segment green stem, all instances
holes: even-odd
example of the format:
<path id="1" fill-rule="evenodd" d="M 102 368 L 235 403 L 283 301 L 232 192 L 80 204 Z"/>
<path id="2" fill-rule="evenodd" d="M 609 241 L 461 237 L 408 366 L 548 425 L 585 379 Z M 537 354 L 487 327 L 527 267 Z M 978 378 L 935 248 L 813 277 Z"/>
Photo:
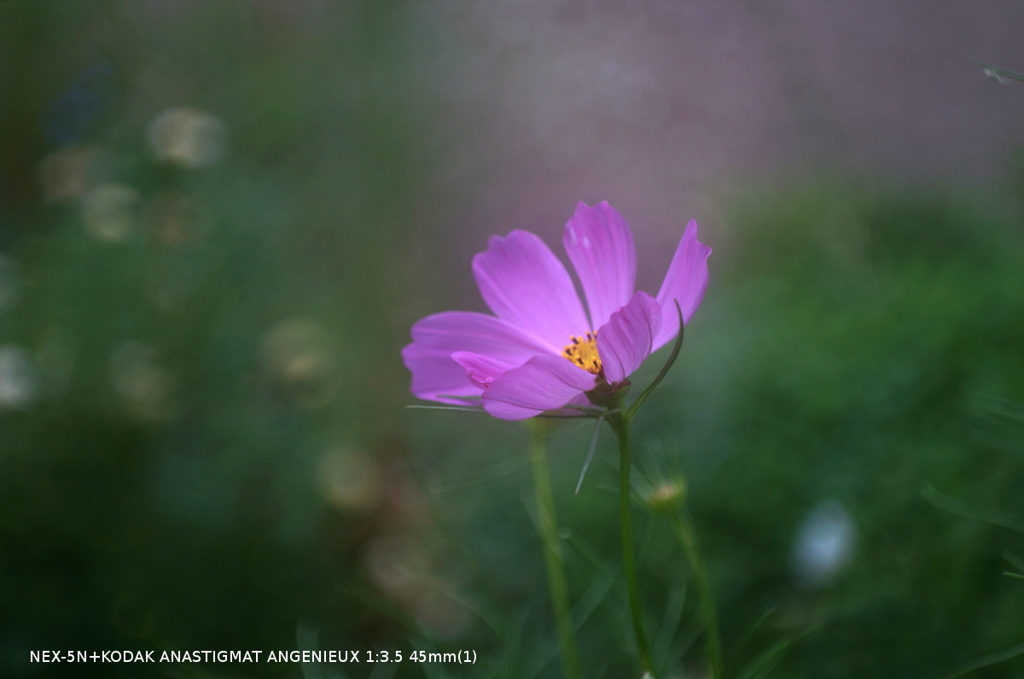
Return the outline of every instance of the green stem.
<path id="1" fill-rule="evenodd" d="M 539 525 L 543 547 L 554 616 L 561 643 L 561 653 L 566 679 L 578 679 L 581 675 L 571 619 L 568 592 L 558 536 L 552 488 L 546 455 L 546 428 L 542 422 L 530 421 L 531 434 L 530 459 L 532 464 Z"/>
<path id="2" fill-rule="evenodd" d="M 697 543 L 696 533 L 688 515 L 685 511 L 674 516 L 673 524 L 691 566 L 699 600 L 699 608 L 705 627 L 705 650 L 713 679 L 723 679 L 723 667 L 720 637 L 715 603 L 706 567 Z"/>
<path id="3" fill-rule="evenodd" d="M 631 516 L 631 495 L 630 474 L 631 466 L 628 427 L 630 418 L 619 412 L 609 417 L 609 422 L 618 439 L 620 452 L 620 528 L 623 548 L 624 570 L 633 627 L 640 661 L 646 676 L 656 677 L 652 664 L 650 646 L 643 627 L 643 618 L 637 582 Z"/>

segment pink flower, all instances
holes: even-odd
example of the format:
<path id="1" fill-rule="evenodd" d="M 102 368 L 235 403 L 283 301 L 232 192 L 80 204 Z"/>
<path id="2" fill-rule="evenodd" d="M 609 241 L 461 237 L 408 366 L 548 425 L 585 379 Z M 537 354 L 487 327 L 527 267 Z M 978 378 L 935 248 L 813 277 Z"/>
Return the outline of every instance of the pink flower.
<path id="1" fill-rule="evenodd" d="M 520 230 L 490 238 L 487 250 L 473 257 L 473 272 L 481 294 L 494 315 L 454 310 L 425 317 L 412 326 L 413 342 L 402 349 L 403 361 L 412 374 L 411 393 L 422 399 L 460 405 L 479 403 L 490 415 L 507 420 L 519 420 L 571 406 L 605 405 L 621 387 L 629 384 L 628 378 L 652 353 L 676 337 L 679 331 L 677 301 L 687 323 L 702 301 L 708 278 L 707 259 L 712 249 L 697 240 L 698 228 L 694 220 L 687 225 L 656 298 L 635 289 L 636 253 L 631 231 L 622 216 L 605 201 L 593 207 L 580 202 L 564 230 L 563 245 L 574 267 L 586 299 L 587 313 L 566 268 L 536 234 Z"/>

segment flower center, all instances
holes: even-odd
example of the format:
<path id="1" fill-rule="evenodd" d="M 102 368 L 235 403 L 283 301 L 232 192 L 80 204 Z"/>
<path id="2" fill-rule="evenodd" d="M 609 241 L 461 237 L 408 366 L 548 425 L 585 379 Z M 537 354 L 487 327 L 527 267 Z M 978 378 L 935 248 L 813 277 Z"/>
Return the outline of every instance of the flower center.
<path id="1" fill-rule="evenodd" d="M 571 343 L 565 346 L 561 355 L 573 363 L 593 374 L 597 375 L 601 373 L 602 365 L 597 348 L 597 333 L 588 331 L 584 336 L 571 336 Z"/>

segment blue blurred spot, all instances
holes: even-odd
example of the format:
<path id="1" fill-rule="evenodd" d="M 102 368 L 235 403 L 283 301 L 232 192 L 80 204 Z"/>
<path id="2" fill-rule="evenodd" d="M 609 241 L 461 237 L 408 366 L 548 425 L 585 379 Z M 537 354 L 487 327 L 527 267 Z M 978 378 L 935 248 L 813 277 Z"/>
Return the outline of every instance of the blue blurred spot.
<path id="1" fill-rule="evenodd" d="M 52 102 L 47 109 L 42 124 L 44 134 L 49 142 L 56 146 L 63 146 L 82 142 L 90 136 L 98 120 L 110 107 L 114 82 L 114 71 L 108 64 L 94 64 L 78 74 L 71 85 Z"/>

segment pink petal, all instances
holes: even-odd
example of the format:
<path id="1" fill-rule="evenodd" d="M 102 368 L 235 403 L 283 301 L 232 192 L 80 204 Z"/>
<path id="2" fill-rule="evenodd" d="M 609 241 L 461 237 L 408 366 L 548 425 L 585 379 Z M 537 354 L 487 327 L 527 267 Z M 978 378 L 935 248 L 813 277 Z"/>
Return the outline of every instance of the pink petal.
<path id="1" fill-rule="evenodd" d="M 622 381 L 635 371 L 652 352 L 653 340 L 662 324 L 662 311 L 655 299 L 646 293 L 638 291 L 626 305 L 611 315 L 610 321 L 598 330 L 597 343 L 605 378 L 609 383 L 614 384 Z"/>
<path id="2" fill-rule="evenodd" d="M 698 228 L 696 221 L 691 220 L 688 225 L 674 255 L 657 297 L 662 313 L 662 325 L 653 342 L 653 349 L 656 350 L 674 338 L 678 334 L 679 326 L 677 313 L 674 300 L 678 300 L 682 313 L 684 322 L 688 322 L 699 306 L 703 298 L 708 279 L 707 260 L 712 251 L 710 247 L 697 240 Z"/>
<path id="3" fill-rule="evenodd" d="M 575 213 L 566 224 L 563 240 L 563 244 L 580 280 L 587 301 L 593 328 L 597 328 L 606 323 L 613 313 L 628 302 L 634 290 L 636 271 L 636 253 L 633 238 L 627 223 L 620 214 L 605 201 L 592 208 L 583 202 L 578 203 Z"/>
<path id="4" fill-rule="evenodd" d="M 521 420 L 564 406 L 580 394 L 593 388 L 595 384 L 595 376 L 560 356 L 545 354 L 535 356 L 522 366 L 512 369 L 496 380 L 484 391 L 482 399 L 484 409 L 494 417 L 509 420 Z"/>
<path id="5" fill-rule="evenodd" d="M 451 357 L 455 352 L 471 352 L 513 366 L 520 365 L 539 352 L 549 352 L 548 348 L 532 336 L 497 318 L 485 314 L 453 311 L 435 314 L 418 321 L 412 328 L 413 342 L 402 349 L 403 362 L 412 374 L 411 392 L 420 398 L 448 403 L 465 403 L 463 399 L 446 398 L 452 396 L 480 396 L 480 387 L 467 379 L 466 369 Z"/>
<path id="6" fill-rule="evenodd" d="M 512 364 L 470 352 L 461 351 L 453 353 L 451 358 L 463 368 L 468 379 L 481 390 L 488 388 L 493 381 L 499 378 L 511 369 L 515 368 L 518 364 Z"/>
<path id="7" fill-rule="evenodd" d="M 584 334 L 590 328 L 573 284 L 564 266 L 538 236 L 528 232 L 515 230 L 506 237 L 492 237 L 485 252 L 477 254 L 473 260 L 473 270 L 483 298 L 498 317 L 531 333 L 547 344 L 549 350 L 558 353 L 568 343 L 571 336 Z"/>

